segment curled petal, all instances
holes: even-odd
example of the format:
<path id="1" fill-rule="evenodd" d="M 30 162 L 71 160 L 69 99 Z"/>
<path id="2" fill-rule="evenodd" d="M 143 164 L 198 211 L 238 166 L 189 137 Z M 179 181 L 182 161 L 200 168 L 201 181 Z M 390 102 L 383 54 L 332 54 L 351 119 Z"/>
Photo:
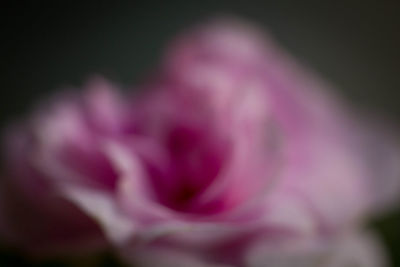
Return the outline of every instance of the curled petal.
<path id="1" fill-rule="evenodd" d="M 135 232 L 135 226 L 120 210 L 116 203 L 108 193 L 88 188 L 69 185 L 71 186 L 64 186 L 63 189 L 64 193 L 67 197 L 99 223 L 110 241 L 116 244 L 122 244 L 129 240 Z"/>

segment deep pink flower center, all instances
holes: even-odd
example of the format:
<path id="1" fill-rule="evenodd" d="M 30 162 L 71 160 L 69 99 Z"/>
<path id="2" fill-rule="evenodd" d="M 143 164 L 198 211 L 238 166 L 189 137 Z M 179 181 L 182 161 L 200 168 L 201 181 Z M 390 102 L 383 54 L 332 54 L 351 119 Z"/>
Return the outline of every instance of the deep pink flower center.
<path id="1" fill-rule="evenodd" d="M 203 194 L 218 176 L 220 171 L 223 166 L 227 152 L 227 144 L 217 137 L 213 135 L 208 131 L 201 129 L 183 125 L 185 126 L 176 126 L 167 133 L 164 142 L 169 158 L 168 166 L 163 169 L 152 168 L 151 175 L 154 189 L 158 199 L 162 204 L 170 208 L 181 212 L 200 213 L 213 213 L 221 210 L 214 205 L 206 205 L 210 203 L 200 201 Z"/>

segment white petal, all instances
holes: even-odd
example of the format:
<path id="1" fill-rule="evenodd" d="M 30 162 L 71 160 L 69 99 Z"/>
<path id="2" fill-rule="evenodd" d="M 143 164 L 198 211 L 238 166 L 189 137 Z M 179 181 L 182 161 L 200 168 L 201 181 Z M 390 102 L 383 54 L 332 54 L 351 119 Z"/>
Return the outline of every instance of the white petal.
<path id="1" fill-rule="evenodd" d="M 91 216 L 98 221 L 107 236 L 113 243 L 120 244 L 129 240 L 135 232 L 135 227 L 134 223 L 122 214 L 112 196 L 105 192 L 72 185 L 67 185 L 62 189 L 70 199 Z"/>

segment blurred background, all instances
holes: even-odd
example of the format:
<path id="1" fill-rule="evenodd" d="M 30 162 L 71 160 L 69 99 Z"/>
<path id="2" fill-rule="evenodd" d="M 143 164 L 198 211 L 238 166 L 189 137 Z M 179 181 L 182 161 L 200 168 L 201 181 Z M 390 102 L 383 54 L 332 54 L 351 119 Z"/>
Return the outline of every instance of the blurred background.
<path id="1" fill-rule="evenodd" d="M 121 84 L 130 85 L 140 81 L 155 65 L 168 41 L 177 33 L 186 27 L 209 17 L 226 14 L 241 17 L 257 24 L 269 31 L 285 49 L 336 87 L 338 91 L 358 107 L 382 114 L 400 125 L 400 1 L 359 1 L 355 0 L 339 1 L 295 0 L 267 1 L 148 1 L 141 3 L 134 1 L 36 1 L 3 1 L 0 6 L 1 33 L 0 52 L 0 75 L 1 79 L 0 102 L 0 127 L 21 114 L 25 114 L 37 100 L 64 86 L 80 86 L 91 74 L 101 74 Z M 390 254 L 394 266 L 400 266 L 400 212 L 394 212 L 371 222 L 371 226 L 379 230 Z M 0 254 L 0 266 L 33 266 L 21 257 L 3 249 Z M 119 264 L 111 255 L 103 255 L 101 260 L 85 259 L 71 263 L 75 266 L 92 264 L 98 266 L 114 266 Z M 36 266 L 60 266 L 58 262 L 45 262 Z"/>

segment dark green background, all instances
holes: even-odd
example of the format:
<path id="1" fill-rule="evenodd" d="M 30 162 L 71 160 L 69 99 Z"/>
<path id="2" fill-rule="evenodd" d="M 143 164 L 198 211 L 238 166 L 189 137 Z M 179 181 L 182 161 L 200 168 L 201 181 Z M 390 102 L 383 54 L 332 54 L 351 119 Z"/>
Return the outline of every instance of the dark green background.
<path id="1" fill-rule="evenodd" d="M 301 61 L 318 72 L 327 80 L 335 85 L 341 93 L 356 105 L 385 115 L 400 124 L 400 1 L 358 1 L 354 0 L 332 1 L 295 0 L 267 1 L 148 1 L 141 3 L 130 1 L 62 1 L 4 1 L 0 3 L 0 19 L 1 23 L 0 62 L 1 91 L 0 100 L 0 127 L 16 116 L 27 112 L 35 101 L 65 85 L 80 86 L 90 74 L 100 73 L 120 83 L 129 85 L 139 81 L 156 63 L 166 42 L 175 34 L 186 27 L 208 17 L 223 14 L 231 14 L 243 17 L 267 28 L 284 47 Z M 381 232 L 391 253 L 395 266 L 400 266 L 400 213 L 394 213 L 373 223 Z M 18 260 L 14 254 L 3 253 L 0 262 L 0 266 L 23 265 L 23 260 Z M 105 264 L 112 265 L 113 261 L 108 256 Z"/>

